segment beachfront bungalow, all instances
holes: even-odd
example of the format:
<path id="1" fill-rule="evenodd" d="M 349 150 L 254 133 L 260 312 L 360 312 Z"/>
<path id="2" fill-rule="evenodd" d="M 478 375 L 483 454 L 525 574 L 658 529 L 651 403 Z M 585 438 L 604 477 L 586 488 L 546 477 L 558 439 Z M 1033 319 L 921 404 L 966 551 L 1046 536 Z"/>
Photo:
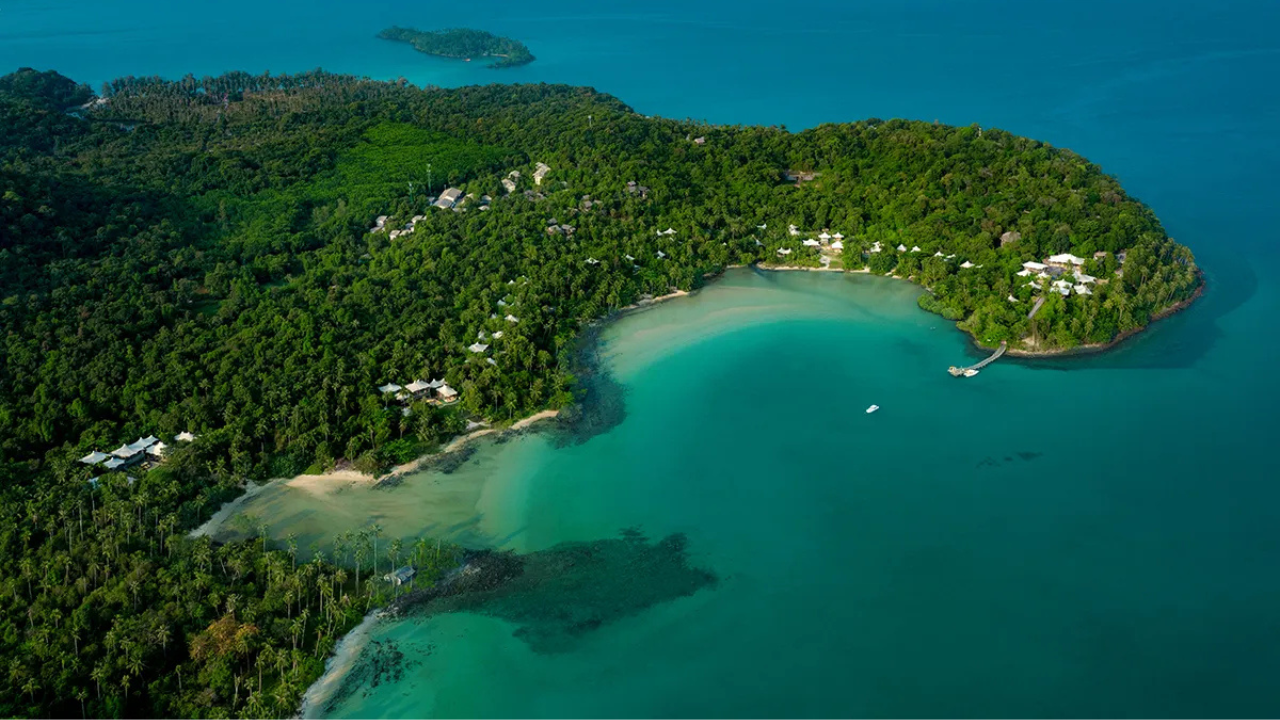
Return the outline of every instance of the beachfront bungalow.
<path id="1" fill-rule="evenodd" d="M 462 189 L 453 188 L 449 188 L 445 190 L 433 204 L 434 207 L 445 209 L 450 209 L 454 207 L 463 194 Z"/>
<path id="2" fill-rule="evenodd" d="M 468 348 L 469 351 L 476 354 L 483 353 L 488 349 L 489 345 L 477 342 L 472 344 Z"/>
<path id="3" fill-rule="evenodd" d="M 401 586 L 410 582 L 416 574 L 416 570 L 410 566 L 404 566 L 384 575 L 383 580 L 390 583 L 395 586 Z"/>
<path id="4" fill-rule="evenodd" d="M 79 462 L 89 465 L 96 465 L 110 459 L 111 455 L 104 453 L 95 450 L 89 454 L 79 459 Z"/>
<path id="5" fill-rule="evenodd" d="M 437 396 L 442 402 L 447 404 L 455 402 L 458 398 L 458 392 L 446 384 L 443 384 L 437 391 Z"/>

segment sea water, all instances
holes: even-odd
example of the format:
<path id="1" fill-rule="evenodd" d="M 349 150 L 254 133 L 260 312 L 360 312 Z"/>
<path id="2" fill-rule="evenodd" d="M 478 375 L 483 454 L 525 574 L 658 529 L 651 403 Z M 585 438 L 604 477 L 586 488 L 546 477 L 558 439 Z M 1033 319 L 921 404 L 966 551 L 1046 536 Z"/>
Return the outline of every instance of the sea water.
<path id="1" fill-rule="evenodd" d="M 412 661 L 402 681 L 349 695 L 333 716 L 862 715 L 1275 715 L 1274 668 L 1280 665 L 1278 476 L 1272 456 L 1279 394 L 1274 199 L 1280 97 L 1270 89 L 1280 72 L 1280 4 L 1234 0 L 1193 7 L 1146 0 L 1101 5 L 1069 2 L 942 2 L 683 3 L 661 0 L 626 7 L 581 1 L 443 5 L 402 2 L 163 3 L 20 0 L 0 7 L 0 70 L 30 65 L 94 83 L 119 75 L 328 70 L 450 86 L 499 81 L 581 83 L 618 96 L 644 114 L 802 127 L 875 115 L 999 127 L 1084 153 L 1154 208 L 1175 238 L 1192 248 L 1209 278 L 1209 292 L 1192 308 L 1099 357 L 1046 361 L 1000 360 L 973 379 L 953 380 L 944 369 L 972 356 L 962 335 L 915 307 L 912 287 L 886 280 L 815 274 L 734 274 L 706 291 L 622 320 L 603 341 L 624 393 L 625 419 L 608 433 L 563 448 L 539 435 L 484 447 L 452 477 L 421 477 L 392 491 L 421 501 L 418 514 L 386 515 L 404 535 L 422 531 L 527 552 L 565 540 L 610 538 L 626 527 L 687 534 L 692 562 L 717 573 L 718 585 L 587 633 L 570 652 L 536 654 L 501 619 L 450 614 L 374 628 L 373 633 L 398 640 Z M 431 58 L 371 36 L 391 23 L 416 27 L 475 26 L 525 40 L 539 61 L 507 72 Z M 296 506 L 296 522 L 324 520 L 327 505 Z M 345 522 L 365 523 L 379 508 L 359 505 Z"/>

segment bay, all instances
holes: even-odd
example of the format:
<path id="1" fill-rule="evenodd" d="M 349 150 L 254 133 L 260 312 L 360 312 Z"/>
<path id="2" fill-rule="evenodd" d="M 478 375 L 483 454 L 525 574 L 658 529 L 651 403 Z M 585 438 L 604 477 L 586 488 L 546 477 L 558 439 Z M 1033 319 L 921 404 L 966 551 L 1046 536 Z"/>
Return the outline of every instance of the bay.
<path id="1" fill-rule="evenodd" d="M 1276 431 L 1276 227 L 1271 217 L 1280 99 L 1269 89 L 1280 68 L 1280 6 L 1256 0 L 1232 0 L 1191 8 L 1138 0 L 1102 6 L 1063 2 L 813 2 L 804 6 L 660 0 L 625 9 L 572 0 L 527 4 L 484 1 L 462 6 L 400 2 L 181 3 L 20 0 L 0 8 L 0 71 L 28 65 L 95 83 L 120 75 L 327 70 L 448 86 L 493 82 L 559 82 L 595 86 L 647 114 L 803 127 L 876 115 L 1000 127 L 1082 152 L 1155 209 L 1173 236 L 1194 250 L 1211 286 L 1198 304 L 1102 356 L 1048 361 L 1000 361 L 972 380 L 956 381 L 942 371 L 969 355 L 963 336 L 915 307 L 912 287 L 886 280 L 811 274 L 733 275 L 704 292 L 622 320 L 604 339 L 625 397 L 625 420 L 608 433 L 564 448 L 539 435 L 487 446 L 453 476 L 447 499 L 424 477 L 395 490 L 424 504 L 391 511 L 344 502 L 353 524 L 382 513 L 407 535 L 426 527 L 472 543 L 535 551 L 562 541 L 613 537 L 624 527 L 689 535 L 691 561 L 719 575 L 718 586 L 598 629 L 570 653 L 536 654 L 502 621 L 475 615 L 447 615 L 375 629 L 417 653 L 404 681 L 352 695 L 333 716 L 1276 715 L 1280 706 L 1270 685 L 1280 658 L 1277 492 L 1269 445 Z M 432 58 L 372 37 L 390 24 L 424 27 L 475 26 L 524 40 L 539 61 L 507 72 Z M 281 524 L 326 521 L 325 508 L 280 500 Z"/>

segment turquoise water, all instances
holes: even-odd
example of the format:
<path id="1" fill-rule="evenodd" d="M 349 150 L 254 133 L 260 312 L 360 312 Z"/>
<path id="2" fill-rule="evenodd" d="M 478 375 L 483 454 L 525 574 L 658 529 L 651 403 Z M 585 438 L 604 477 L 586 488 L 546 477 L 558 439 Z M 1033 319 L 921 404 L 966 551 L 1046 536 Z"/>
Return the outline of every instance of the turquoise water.
<path id="1" fill-rule="evenodd" d="M 0 68 L 49 67 L 94 83 L 120 74 L 325 69 L 450 86 L 499 80 L 581 83 L 618 95 L 642 113 L 793 127 L 878 115 L 998 126 L 1083 152 L 1156 209 L 1173 236 L 1194 249 L 1212 285 L 1195 307 L 1101 357 L 1036 363 L 1001 361 L 971 380 L 955 381 L 942 371 L 967 355 L 963 336 L 915 308 L 911 286 L 866 278 L 740 273 L 702 294 L 626 319 L 606 339 L 626 395 L 626 420 L 609 433 L 563 449 L 538 436 L 485 448 L 449 481 L 426 477 L 388 497 L 423 501 L 358 511 L 388 517 L 406 534 L 423 527 L 522 550 L 616 534 L 622 527 L 687 532 L 694 561 L 723 578 L 719 586 L 592 632 L 571 652 L 537 656 L 501 621 L 462 614 L 378 627 L 416 658 L 404 680 L 339 704 L 334 716 L 841 715 L 1280 715 L 1274 678 L 1280 659 L 1279 493 L 1271 452 L 1280 395 L 1274 202 L 1280 65 L 1280 4 L 1255 0 L 1171 9 L 1169 3 L 947 2 L 679 3 L 655 0 L 631 10 L 584 2 L 433 4 L 398 2 L 177 3 L 23 0 L 0 7 Z M 390 25 L 474 25 L 525 40 L 540 60 L 502 73 L 425 57 L 371 36 Z M 297 513 L 323 519 L 323 505 Z"/>

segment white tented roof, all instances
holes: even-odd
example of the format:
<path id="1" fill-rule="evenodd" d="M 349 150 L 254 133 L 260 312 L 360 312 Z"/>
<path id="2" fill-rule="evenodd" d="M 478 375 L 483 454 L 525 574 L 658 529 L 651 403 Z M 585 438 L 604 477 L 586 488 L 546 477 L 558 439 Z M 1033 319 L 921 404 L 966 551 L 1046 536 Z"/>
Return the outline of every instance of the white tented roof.
<path id="1" fill-rule="evenodd" d="M 1043 270 L 1048 266 L 1037 262 L 1029 261 L 1023 263 L 1023 267 L 1029 270 Z"/>
<path id="2" fill-rule="evenodd" d="M 111 457 L 109 454 L 100 452 L 95 450 L 89 454 L 79 459 L 79 462 L 90 465 L 95 465 L 107 460 Z"/>
<path id="3" fill-rule="evenodd" d="M 486 344 L 474 343 L 467 348 L 473 353 L 482 353 L 486 351 L 490 347 Z"/>
<path id="4" fill-rule="evenodd" d="M 397 384 L 393 383 L 388 383 L 388 384 L 378 387 L 378 390 L 384 394 L 389 394 L 397 392 L 403 389 L 402 387 Z"/>
<path id="5" fill-rule="evenodd" d="M 431 387 L 429 383 L 421 380 L 416 380 L 405 387 L 409 392 L 416 393 L 429 389 Z"/>
<path id="6" fill-rule="evenodd" d="M 196 436 L 190 432 L 185 431 L 180 433 L 176 436 L 176 441 L 187 442 L 191 442 L 195 440 Z"/>

